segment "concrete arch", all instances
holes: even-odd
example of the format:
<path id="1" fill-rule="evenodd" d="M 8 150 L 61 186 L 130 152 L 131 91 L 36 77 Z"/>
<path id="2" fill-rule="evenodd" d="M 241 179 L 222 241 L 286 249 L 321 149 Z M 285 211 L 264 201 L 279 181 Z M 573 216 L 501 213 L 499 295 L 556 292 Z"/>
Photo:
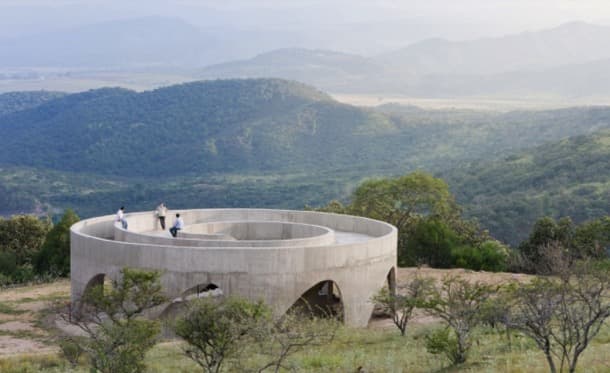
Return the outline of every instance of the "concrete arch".
<path id="1" fill-rule="evenodd" d="M 392 295 L 396 295 L 396 267 L 392 267 L 388 272 L 384 282 L 380 285 L 379 289 L 386 288 Z M 373 308 L 370 315 L 368 323 L 370 323 L 376 319 L 381 319 L 389 317 L 383 310 L 379 308 L 373 303 Z"/>
<path id="2" fill-rule="evenodd" d="M 388 289 L 392 295 L 396 295 L 396 268 L 392 267 L 388 273 L 387 277 L 386 278 Z"/>
<path id="3" fill-rule="evenodd" d="M 100 273 L 95 275 L 88 281 L 86 287 L 85 285 L 84 293 L 86 293 L 95 287 L 99 286 L 103 286 L 106 278 L 108 276 L 104 273 Z"/>
<path id="4" fill-rule="evenodd" d="M 317 283 L 302 293 L 300 297 L 290 306 L 286 312 L 295 312 L 320 317 L 335 317 L 343 321 L 344 319 L 344 305 L 342 299 L 341 291 L 336 282 L 329 280 L 324 280 Z"/>
<path id="5" fill-rule="evenodd" d="M 222 296 L 223 292 L 221 288 L 217 285 L 211 282 L 207 283 L 198 284 L 184 291 L 181 295 L 182 299 L 185 301 L 196 298 L 215 297 Z"/>
<path id="6" fill-rule="evenodd" d="M 88 277 L 89 279 L 82 288 L 82 293 L 85 298 L 87 293 L 96 288 L 100 286 L 105 287 L 106 282 L 110 281 L 110 277 L 105 273 L 99 273 Z M 86 307 L 86 298 L 80 300 L 77 302 L 73 302 L 72 307 L 73 312 L 78 313 L 83 310 L 83 307 Z"/>
<path id="7" fill-rule="evenodd" d="M 372 310 L 370 300 L 387 278 L 389 271 L 396 266 L 396 251 L 397 233 L 396 228 L 386 223 L 361 217 L 309 211 L 254 209 L 201 209 L 179 211 L 185 222 L 185 231 L 190 225 L 197 234 L 207 234 L 203 229 L 210 229 L 209 234 L 218 232 L 212 225 L 248 230 L 244 240 L 223 240 L 203 238 L 173 238 L 158 228 L 153 211 L 125 214 L 130 230 L 119 228 L 111 215 L 80 221 L 71 227 L 71 274 L 73 303 L 77 303 L 92 276 L 98 273 L 117 274 L 124 267 L 162 270 L 161 282 L 169 299 L 181 297 L 184 291 L 200 284 L 215 284 L 227 295 L 234 295 L 253 300 L 263 300 L 280 316 L 314 284 L 331 279 L 340 288 L 345 324 L 353 326 L 366 326 Z M 257 229 L 270 231 L 257 233 Z"/>

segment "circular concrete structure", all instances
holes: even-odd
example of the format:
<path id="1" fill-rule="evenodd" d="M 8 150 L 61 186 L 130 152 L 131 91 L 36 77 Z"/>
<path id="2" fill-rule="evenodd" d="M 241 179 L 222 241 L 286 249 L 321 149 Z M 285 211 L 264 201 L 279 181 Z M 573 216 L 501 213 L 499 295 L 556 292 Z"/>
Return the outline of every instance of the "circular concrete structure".
<path id="1" fill-rule="evenodd" d="M 186 225 L 176 238 L 161 229 L 153 212 L 142 212 L 125 214 L 130 229 L 124 231 L 112 215 L 80 221 L 71 227 L 71 269 L 72 303 L 77 306 L 82 295 L 87 288 L 100 283 L 106 276 L 115 280 L 123 267 L 161 270 L 161 281 L 168 298 L 178 302 L 211 290 L 226 295 L 236 295 L 253 300 L 263 300 L 278 314 L 282 314 L 302 299 L 312 304 L 324 304 L 324 297 L 339 295 L 342 303 L 344 323 L 353 326 L 366 326 L 373 310 L 370 299 L 379 289 L 387 284 L 394 287 L 394 269 L 396 265 L 397 229 L 390 224 L 362 217 L 307 211 L 256 209 L 200 209 L 174 211 L 167 214 L 170 227 L 175 213 L 179 212 Z"/>

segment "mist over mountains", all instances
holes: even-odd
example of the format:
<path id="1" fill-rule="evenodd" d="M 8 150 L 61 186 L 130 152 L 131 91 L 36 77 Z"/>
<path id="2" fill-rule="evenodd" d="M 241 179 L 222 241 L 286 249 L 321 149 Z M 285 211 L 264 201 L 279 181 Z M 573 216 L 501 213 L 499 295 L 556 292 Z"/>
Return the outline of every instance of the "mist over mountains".
<path id="1" fill-rule="evenodd" d="M 610 27 L 578 22 L 569 23 L 550 29 L 465 41 L 451 41 L 444 39 L 428 39 L 380 54 L 367 56 L 327 49 L 296 48 L 291 45 L 316 45 L 315 40 L 305 41 L 292 32 L 263 29 L 251 32 L 234 24 L 233 29 L 194 26 L 178 18 L 158 17 L 145 17 L 106 22 L 45 33 L 0 40 L 0 68 L 58 69 L 69 73 L 89 70 L 142 71 L 179 71 L 188 79 L 279 78 L 300 81 L 333 93 L 347 93 L 381 95 L 399 95 L 434 98 L 487 96 L 492 97 L 536 96 L 569 98 L 610 95 L 610 49 L 603 47 L 610 44 Z M 330 31 L 328 39 L 344 40 L 346 35 Z M 280 44 L 286 47 L 263 52 L 264 48 Z M 247 59 L 235 59 L 247 55 L 256 55 Z"/>
<path id="2" fill-rule="evenodd" d="M 502 37 L 459 42 L 436 39 L 422 41 L 396 51 L 368 58 L 329 51 L 294 49 L 284 49 L 262 54 L 252 59 L 216 65 L 203 69 L 201 78 L 260 77 L 276 76 L 302 81 L 332 92 L 348 93 L 399 94 L 421 97 L 440 97 L 490 95 L 495 96 L 528 95 L 557 95 L 569 97 L 610 94 L 610 86 L 606 84 L 610 76 L 610 50 L 600 46 L 610 44 L 610 27 L 574 22 L 551 29 Z"/>
<path id="3" fill-rule="evenodd" d="M 145 18 L 111 21 L 40 34 L 12 38 L 7 40 L 0 40 L 0 65 L 8 67 L 44 67 L 108 69 L 113 68 L 163 67 L 172 66 L 179 67 L 201 65 L 213 60 L 212 53 L 217 42 L 214 37 L 179 19 L 160 17 L 147 17 Z"/>

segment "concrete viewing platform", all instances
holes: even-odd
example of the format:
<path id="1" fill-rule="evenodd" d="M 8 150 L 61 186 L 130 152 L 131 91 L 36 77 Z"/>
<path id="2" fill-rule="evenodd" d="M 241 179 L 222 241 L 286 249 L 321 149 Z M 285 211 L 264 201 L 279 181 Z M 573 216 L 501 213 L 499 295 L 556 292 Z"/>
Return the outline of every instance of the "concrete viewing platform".
<path id="1" fill-rule="evenodd" d="M 170 227 L 175 213 L 180 213 L 186 225 L 175 238 L 161 228 L 153 212 L 141 212 L 125 214 L 130 229 L 124 230 L 112 215 L 83 220 L 71 227 L 71 264 L 72 302 L 77 308 L 84 291 L 103 282 L 105 278 L 117 279 L 123 267 L 161 270 L 161 281 L 168 299 L 172 299 L 159 314 L 170 314 L 174 303 L 211 295 L 236 295 L 253 300 L 263 300 L 278 314 L 282 314 L 302 301 L 312 306 L 328 304 L 330 300 L 339 300 L 341 311 L 340 317 L 350 326 L 366 326 L 373 310 L 370 298 L 383 286 L 394 286 L 396 259 L 397 231 L 392 225 L 363 217 L 307 211 L 256 209 L 199 209 L 170 211 L 167 216 Z"/>

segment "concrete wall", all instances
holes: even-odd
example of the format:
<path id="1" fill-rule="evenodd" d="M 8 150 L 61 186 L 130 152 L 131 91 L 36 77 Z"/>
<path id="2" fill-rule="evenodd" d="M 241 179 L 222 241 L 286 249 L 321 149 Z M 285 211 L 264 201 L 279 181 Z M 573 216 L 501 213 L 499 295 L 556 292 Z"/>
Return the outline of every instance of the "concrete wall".
<path id="1" fill-rule="evenodd" d="M 379 221 L 353 216 L 303 211 L 251 209 L 209 209 L 180 211 L 186 226 L 212 222 L 262 222 L 289 222 L 314 225 L 332 230 L 368 235 L 367 239 L 345 244 L 332 242 L 317 246 L 281 244 L 277 246 L 243 247 L 238 246 L 239 241 L 215 241 L 211 243 L 203 240 L 162 237 L 149 234 L 157 228 L 152 212 L 126 214 L 130 230 L 124 231 L 113 222 L 113 215 L 85 220 L 71 226 L 71 257 L 72 301 L 77 304 L 89 281 L 100 273 L 115 278 L 123 267 L 130 267 L 163 270 L 162 282 L 167 295 L 171 299 L 200 284 L 215 283 L 227 295 L 234 294 L 254 300 L 263 299 L 280 315 L 291 306 L 310 288 L 321 281 L 334 281 L 340 290 L 344 306 L 346 324 L 354 326 L 367 326 L 373 306 L 369 299 L 384 285 L 388 274 L 396 265 L 397 232 L 393 226 Z"/>

